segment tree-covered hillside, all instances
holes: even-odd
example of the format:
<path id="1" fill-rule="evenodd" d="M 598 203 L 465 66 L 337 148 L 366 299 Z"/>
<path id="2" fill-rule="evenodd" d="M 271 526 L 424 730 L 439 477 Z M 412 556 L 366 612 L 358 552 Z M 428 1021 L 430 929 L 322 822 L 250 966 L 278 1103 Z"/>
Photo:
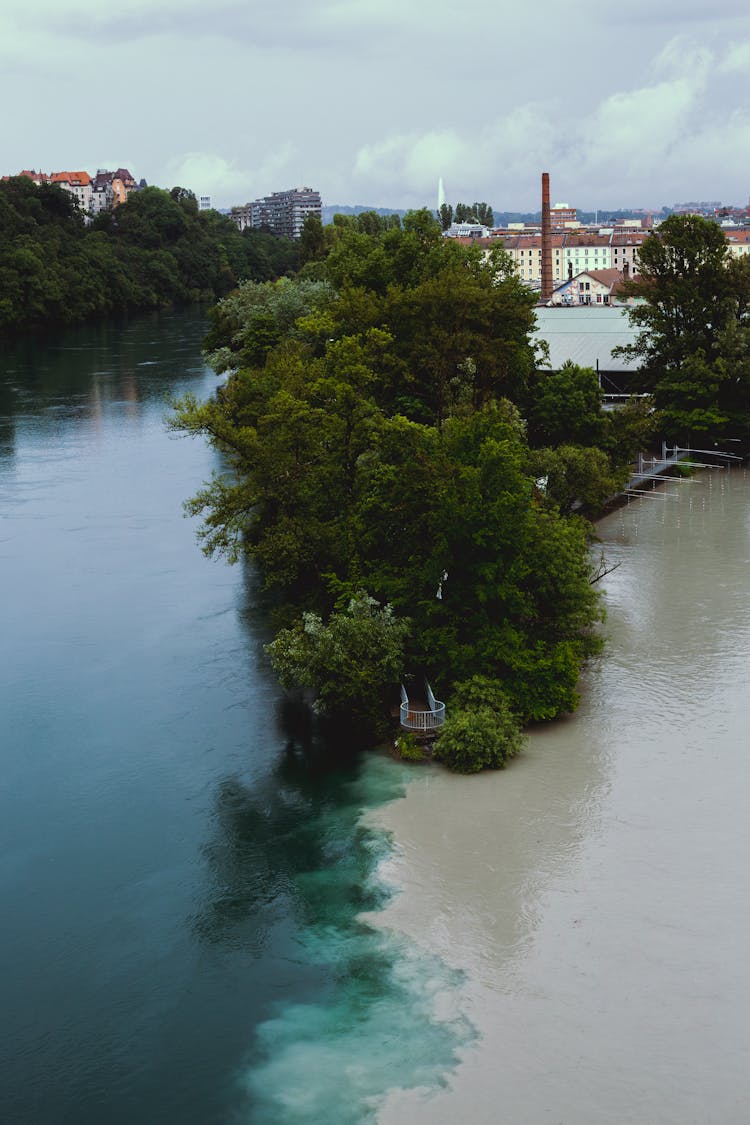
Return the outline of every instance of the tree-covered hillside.
<path id="1" fill-rule="evenodd" d="M 0 183 L 0 332 L 21 331 L 40 326 L 72 324 L 131 309 L 153 309 L 175 302 L 215 299 L 229 292 L 242 280 L 264 281 L 293 271 L 297 265 L 297 248 L 293 242 L 258 231 L 239 232 L 229 219 L 213 211 L 199 212 L 193 195 L 177 187 L 170 192 L 151 187 L 136 193 L 112 212 L 99 215 L 88 227 L 70 194 L 55 185 L 36 185 L 27 177 L 15 177 Z"/>

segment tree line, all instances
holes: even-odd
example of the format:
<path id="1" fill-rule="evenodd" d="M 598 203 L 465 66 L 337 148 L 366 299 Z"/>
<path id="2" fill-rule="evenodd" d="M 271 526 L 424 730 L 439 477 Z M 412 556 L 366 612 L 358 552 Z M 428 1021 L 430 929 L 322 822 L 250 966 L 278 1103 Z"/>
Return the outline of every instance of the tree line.
<path id="1" fill-rule="evenodd" d="M 166 191 L 151 186 L 133 194 L 111 213 L 103 213 L 87 224 L 72 195 L 54 184 L 35 185 L 28 177 L 14 177 L 0 183 L 0 332 L 23 331 L 46 325 L 65 326 L 130 310 L 159 308 L 176 302 L 216 300 L 245 279 L 261 281 L 293 272 L 298 266 L 298 248 L 293 242 L 262 231 L 239 232 L 232 221 L 214 211 L 200 212 L 193 194 L 179 187 Z"/>

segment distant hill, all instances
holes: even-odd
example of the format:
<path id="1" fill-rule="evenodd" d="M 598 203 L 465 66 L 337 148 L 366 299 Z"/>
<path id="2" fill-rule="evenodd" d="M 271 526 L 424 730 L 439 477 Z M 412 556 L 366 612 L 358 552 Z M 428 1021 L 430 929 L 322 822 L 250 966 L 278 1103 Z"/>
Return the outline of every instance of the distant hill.
<path id="1" fill-rule="evenodd" d="M 368 211 L 373 211 L 379 215 L 386 216 L 397 214 L 403 218 L 409 209 L 389 208 L 361 205 L 327 205 L 322 207 L 322 223 L 331 225 L 334 214 L 355 215 Z M 579 210 L 578 217 L 580 222 L 592 224 L 598 220 L 601 226 L 620 219 L 635 218 L 643 218 L 645 213 L 641 210 L 617 209 L 605 209 L 598 212 Z M 514 212 L 493 210 L 495 227 L 506 228 L 511 223 L 541 224 L 541 211 L 531 212 Z M 434 209 L 425 204 L 434 214 Z"/>
<path id="2" fill-rule="evenodd" d="M 402 217 L 407 213 L 407 209 L 389 208 L 361 205 L 324 205 L 321 210 L 321 215 L 323 224 L 332 224 L 334 214 L 351 215 L 356 215 L 366 212 L 372 211 L 381 216 L 388 216 L 396 214 Z"/>

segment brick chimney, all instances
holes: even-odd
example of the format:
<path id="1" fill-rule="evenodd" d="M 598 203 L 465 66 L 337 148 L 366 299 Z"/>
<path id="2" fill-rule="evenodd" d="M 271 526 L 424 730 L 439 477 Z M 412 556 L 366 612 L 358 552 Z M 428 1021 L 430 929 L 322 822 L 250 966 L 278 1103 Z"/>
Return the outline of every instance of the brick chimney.
<path id="1" fill-rule="evenodd" d="M 552 261 L 551 226 L 550 204 L 549 173 L 545 172 L 542 175 L 542 262 L 541 285 L 541 300 L 545 301 L 551 298 L 553 290 Z"/>

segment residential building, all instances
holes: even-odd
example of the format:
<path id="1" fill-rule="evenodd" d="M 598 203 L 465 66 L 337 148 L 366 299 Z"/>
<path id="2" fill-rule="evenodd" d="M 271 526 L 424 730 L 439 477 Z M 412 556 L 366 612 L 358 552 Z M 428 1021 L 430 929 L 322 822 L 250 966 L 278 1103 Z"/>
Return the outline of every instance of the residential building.
<path id="1" fill-rule="evenodd" d="M 230 217 L 240 229 L 268 227 L 275 234 L 297 239 L 301 234 L 307 215 L 321 216 L 322 205 L 319 192 L 309 187 L 299 187 L 287 191 L 275 192 L 270 195 L 239 206 L 231 207 Z"/>
<path id="2" fill-rule="evenodd" d="M 729 251 L 733 258 L 738 258 L 742 257 L 750 252 L 750 229 L 742 228 L 744 229 L 728 229 L 724 231 Z"/>
<path id="3" fill-rule="evenodd" d="M 72 172 L 68 171 L 53 172 L 48 174 L 31 170 L 25 170 L 17 174 L 32 179 L 35 184 L 53 184 L 70 193 L 86 216 L 94 216 L 125 201 L 131 192 L 147 186 L 143 178 L 138 185 L 129 171 L 120 167 L 115 173 L 100 168 L 94 177 L 83 171 Z"/>
<path id="4" fill-rule="evenodd" d="M 628 275 L 628 270 L 622 271 L 615 269 L 585 271 L 565 280 L 555 288 L 551 301 L 552 305 L 579 306 L 622 304 L 629 303 L 628 299 L 619 295 L 622 284 Z"/>
<path id="5" fill-rule="evenodd" d="M 623 271 L 626 267 L 631 276 L 638 272 L 638 252 L 643 243 L 650 235 L 649 231 L 641 231 L 626 229 L 613 231 L 611 246 L 611 256 L 610 265 L 614 268 Z"/>
<path id="6" fill-rule="evenodd" d="M 211 195 L 200 195 L 198 202 L 199 210 L 204 211 L 212 209 Z"/>
<path id="7" fill-rule="evenodd" d="M 563 270 L 561 277 L 567 279 L 585 270 L 596 270 L 607 269 L 612 266 L 611 248 L 610 244 L 613 236 L 612 228 L 600 228 L 596 231 L 584 230 L 566 233 L 561 257 Z"/>
<path id="8" fill-rule="evenodd" d="M 47 181 L 57 185 L 70 193 L 76 200 L 80 209 L 86 213 L 90 210 L 92 190 L 91 178 L 87 172 L 83 171 L 75 172 L 52 172 Z"/>

